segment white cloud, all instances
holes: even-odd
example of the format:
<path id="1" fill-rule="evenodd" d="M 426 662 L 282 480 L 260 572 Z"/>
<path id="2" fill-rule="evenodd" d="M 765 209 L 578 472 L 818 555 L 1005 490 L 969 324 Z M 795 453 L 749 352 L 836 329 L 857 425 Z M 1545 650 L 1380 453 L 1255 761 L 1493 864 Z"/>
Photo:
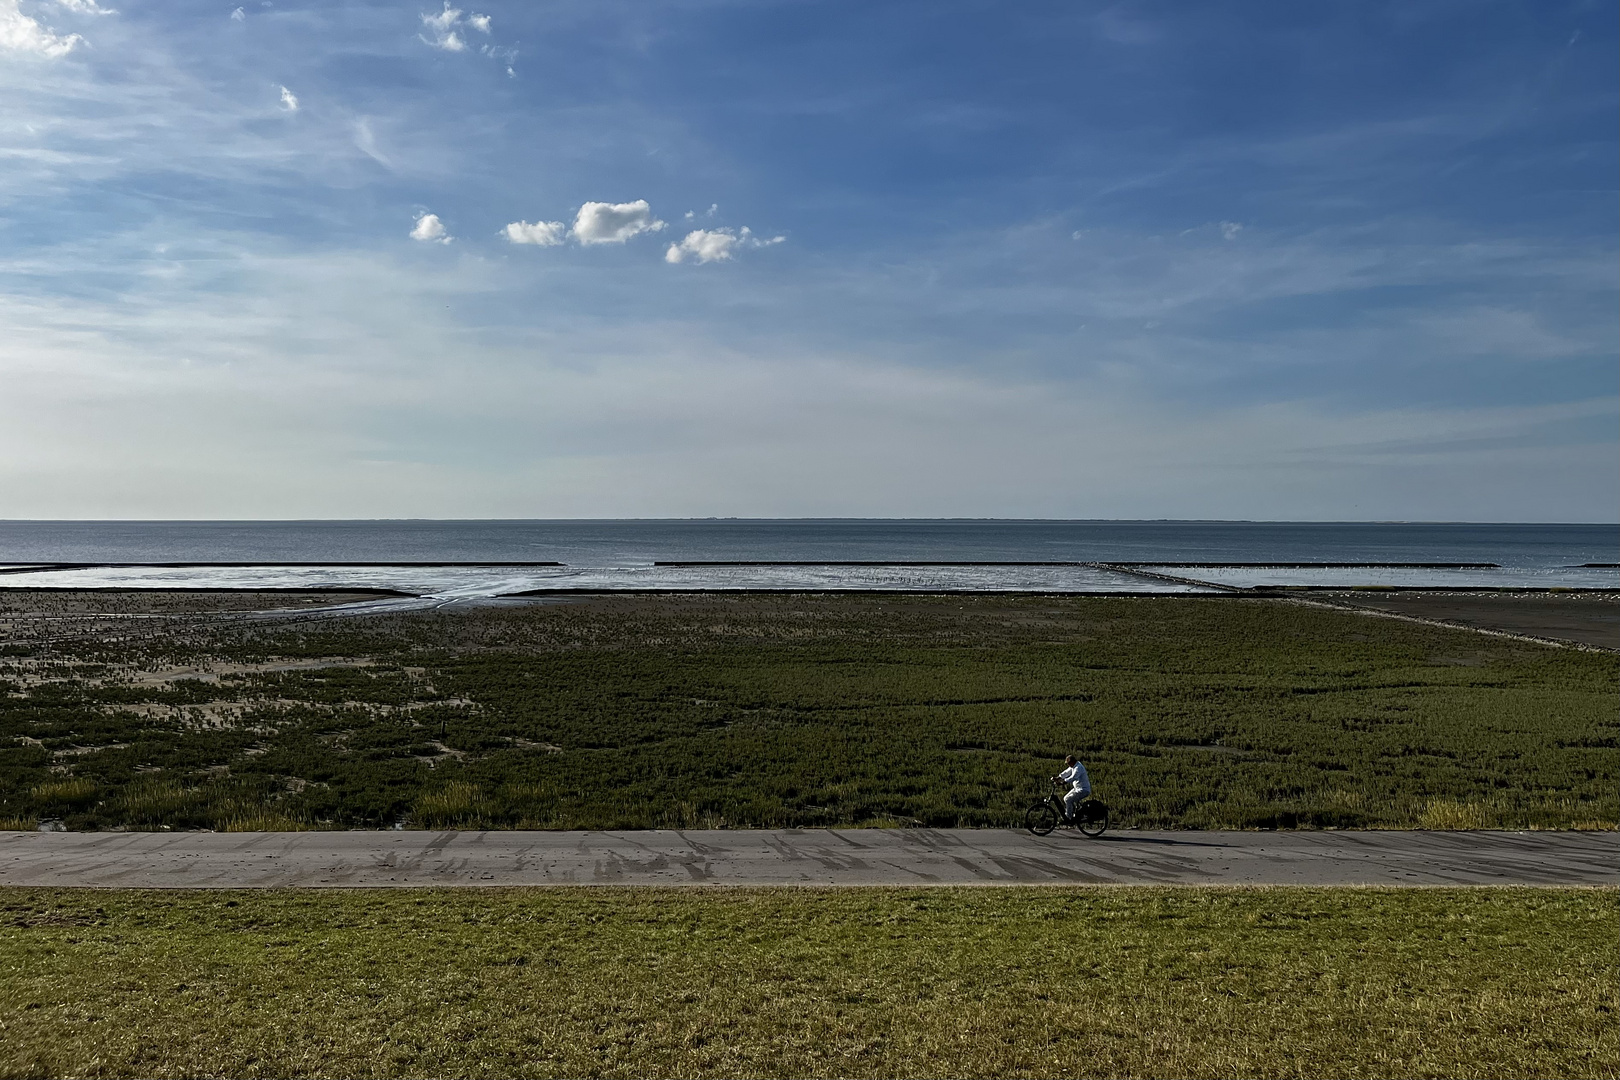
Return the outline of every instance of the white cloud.
<path id="1" fill-rule="evenodd" d="M 737 247 L 759 248 L 785 242 L 785 237 L 779 235 L 765 240 L 754 236 L 747 226 L 735 232 L 728 228 L 709 230 L 693 230 L 677 243 L 671 244 L 665 254 L 665 261 L 672 264 L 680 264 L 690 257 L 700 264 L 733 259 Z"/>
<path id="2" fill-rule="evenodd" d="M 485 44 L 478 49 L 482 54 L 496 61 L 506 64 L 506 72 L 509 77 L 515 77 L 515 71 L 513 65 L 518 55 L 518 51 L 513 48 Z"/>
<path id="3" fill-rule="evenodd" d="M 492 35 L 492 16 L 480 13 L 465 14 L 462 10 L 453 6 L 446 0 L 442 10 L 435 14 L 421 13 L 420 18 L 427 33 L 419 38 L 436 49 L 453 52 L 464 52 L 470 47 L 464 32 L 468 28 L 486 36 Z M 479 45 L 477 52 L 505 65 L 509 76 L 516 77 L 512 65 L 517 56 L 517 49 L 490 43 Z"/>
<path id="4" fill-rule="evenodd" d="M 446 0 L 442 12 L 435 14 L 420 14 L 421 21 L 432 37 L 422 37 L 422 40 L 436 48 L 454 52 L 464 51 L 466 43 L 456 31 L 456 27 L 461 21 L 462 11 L 452 7 Z"/>
<path id="5" fill-rule="evenodd" d="M 117 14 L 116 9 L 101 8 L 96 0 L 56 0 L 59 5 L 78 14 L 110 15 Z"/>
<path id="6" fill-rule="evenodd" d="M 1235 239 L 1243 229 L 1244 227 L 1241 223 L 1222 221 L 1219 226 L 1223 239 L 1230 241 Z"/>
<path id="7" fill-rule="evenodd" d="M 738 242 L 738 237 L 727 229 L 714 230 L 695 230 L 688 233 L 680 242 L 670 245 L 665 255 L 665 261 L 674 264 L 681 263 L 689 256 L 695 258 L 698 264 L 733 259 L 733 252 Z"/>
<path id="8" fill-rule="evenodd" d="M 244 9 L 240 6 L 233 10 L 230 16 L 231 19 L 237 21 L 244 21 L 246 17 Z"/>
<path id="9" fill-rule="evenodd" d="M 666 226 L 664 222 L 653 218 L 649 203 L 644 199 L 625 203 L 587 202 L 580 207 L 572 231 L 579 243 L 583 245 L 610 243 L 622 243 L 639 234 L 660 231 Z"/>
<path id="10" fill-rule="evenodd" d="M 79 34 L 59 35 L 39 23 L 36 19 L 21 12 L 18 0 L 0 0 L 0 49 L 21 52 L 29 52 L 50 58 L 65 56 L 84 40 Z"/>
<path id="11" fill-rule="evenodd" d="M 368 117 L 362 117 L 354 123 L 354 144 L 363 153 L 385 167 L 392 168 L 394 164 L 380 151 Z"/>
<path id="12" fill-rule="evenodd" d="M 533 223 L 518 221 L 507 224 L 502 232 L 512 244 L 525 244 L 548 247 L 562 245 L 568 233 L 565 223 L 537 221 Z"/>
<path id="13" fill-rule="evenodd" d="M 442 221 L 436 214 L 424 213 L 418 217 L 415 225 L 409 234 L 412 239 L 424 242 L 450 243 L 452 239 Z"/>
<path id="14" fill-rule="evenodd" d="M 299 101 L 296 95 L 285 86 L 283 85 L 279 87 L 280 93 L 280 102 L 283 109 L 289 112 L 297 112 L 299 108 Z"/>
<path id="15" fill-rule="evenodd" d="M 1478 305 L 1422 312 L 1405 321 L 1403 332 L 1420 334 L 1432 342 L 1435 352 L 1458 356 L 1509 356 L 1526 361 L 1575 356 L 1591 351 L 1593 342 L 1565 333 L 1555 318 L 1549 320 L 1544 314 L 1510 305 L 1499 306 Z"/>

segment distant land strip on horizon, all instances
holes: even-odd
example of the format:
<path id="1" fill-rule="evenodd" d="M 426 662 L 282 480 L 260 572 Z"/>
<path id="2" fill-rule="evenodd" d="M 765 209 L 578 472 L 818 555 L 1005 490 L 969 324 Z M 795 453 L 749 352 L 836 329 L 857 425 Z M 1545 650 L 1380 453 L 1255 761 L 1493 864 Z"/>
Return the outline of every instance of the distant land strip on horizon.
<path id="1" fill-rule="evenodd" d="M 312 561 L 274 560 L 269 561 L 193 562 L 39 562 L 0 568 L 0 574 L 18 574 L 36 572 L 99 569 L 143 569 L 311 567 L 380 568 L 408 567 L 425 568 L 458 567 L 471 568 L 498 567 L 563 567 L 568 564 L 554 561 L 449 561 L 443 560 L 421 561 L 358 561 L 328 560 Z"/>
<path id="2" fill-rule="evenodd" d="M 1025 560 L 706 560 L 653 561 L 650 566 L 670 568 L 775 567 L 821 566 L 840 567 L 1087 567 L 1112 568 L 1161 566 L 1178 568 L 1377 569 L 1499 569 L 1501 564 L 1485 562 L 1469 563 L 1431 562 L 1195 562 L 1171 560 L 1143 560 L 1135 561 L 1095 560 L 1045 561 Z M 118 562 L 36 562 L 0 568 L 0 573 L 19 573 L 89 569 L 140 569 L 307 567 L 386 568 L 399 567 L 437 568 L 442 567 L 563 567 L 575 565 L 554 561 L 456 560 L 262 560 L 252 561 Z M 1579 568 L 1615 568 L 1620 564 L 1586 563 Z"/>

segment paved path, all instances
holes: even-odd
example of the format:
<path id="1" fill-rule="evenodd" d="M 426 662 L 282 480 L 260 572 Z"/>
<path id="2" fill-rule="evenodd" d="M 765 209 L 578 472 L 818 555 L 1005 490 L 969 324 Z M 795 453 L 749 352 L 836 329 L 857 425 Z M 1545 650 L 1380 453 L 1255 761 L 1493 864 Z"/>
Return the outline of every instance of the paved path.
<path id="1" fill-rule="evenodd" d="M 183 888 L 482 886 L 586 884 L 618 885 L 1219 884 L 1318 885 L 1620 885 L 1620 834 L 1612 832 L 1117 832 L 1092 841 L 1064 829 L 1045 839 L 1009 830 L 836 830 L 575 832 L 0 833 L 0 885 Z"/>

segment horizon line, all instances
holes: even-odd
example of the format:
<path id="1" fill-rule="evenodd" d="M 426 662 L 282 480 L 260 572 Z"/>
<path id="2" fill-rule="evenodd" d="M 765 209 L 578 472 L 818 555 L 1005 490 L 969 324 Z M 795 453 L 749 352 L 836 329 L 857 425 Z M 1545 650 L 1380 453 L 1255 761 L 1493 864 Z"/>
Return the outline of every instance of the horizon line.
<path id="1" fill-rule="evenodd" d="M 687 517 L 585 517 L 563 518 L 505 517 L 390 517 L 334 518 L 312 517 L 256 518 L 0 518 L 0 525 L 93 524 L 124 525 L 165 524 L 196 525 L 219 524 L 265 525 L 290 524 L 598 524 L 623 523 L 997 523 L 1020 524 L 1246 524 L 1269 525 L 1484 525 L 1507 526 L 1620 526 L 1620 519 L 1579 521 L 1431 519 L 1353 519 L 1159 518 L 1067 518 L 967 516 L 923 517 L 829 516 L 773 517 L 717 516 L 691 516 Z"/>

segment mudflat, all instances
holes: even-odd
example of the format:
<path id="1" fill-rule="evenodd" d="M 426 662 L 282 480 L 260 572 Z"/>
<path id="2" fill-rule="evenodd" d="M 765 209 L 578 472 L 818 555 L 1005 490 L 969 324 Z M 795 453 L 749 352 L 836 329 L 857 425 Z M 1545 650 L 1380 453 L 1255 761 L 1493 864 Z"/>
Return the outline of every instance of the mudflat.
<path id="1" fill-rule="evenodd" d="M 1369 610 L 1432 619 L 1464 627 L 1501 631 L 1620 651 L 1620 593 L 1551 593 L 1373 592 L 1362 590 L 1319 594 L 1325 599 Z"/>
<path id="2" fill-rule="evenodd" d="M 21 642 L 93 637 L 113 637 L 136 633 L 152 633 L 154 623 L 172 633 L 184 633 L 213 619 L 274 612 L 283 617 L 303 611 L 315 611 L 377 598 L 376 593 L 345 590 L 72 590 L 18 588 L 21 577 L 0 576 L 0 647 L 10 646 L 13 652 Z"/>

